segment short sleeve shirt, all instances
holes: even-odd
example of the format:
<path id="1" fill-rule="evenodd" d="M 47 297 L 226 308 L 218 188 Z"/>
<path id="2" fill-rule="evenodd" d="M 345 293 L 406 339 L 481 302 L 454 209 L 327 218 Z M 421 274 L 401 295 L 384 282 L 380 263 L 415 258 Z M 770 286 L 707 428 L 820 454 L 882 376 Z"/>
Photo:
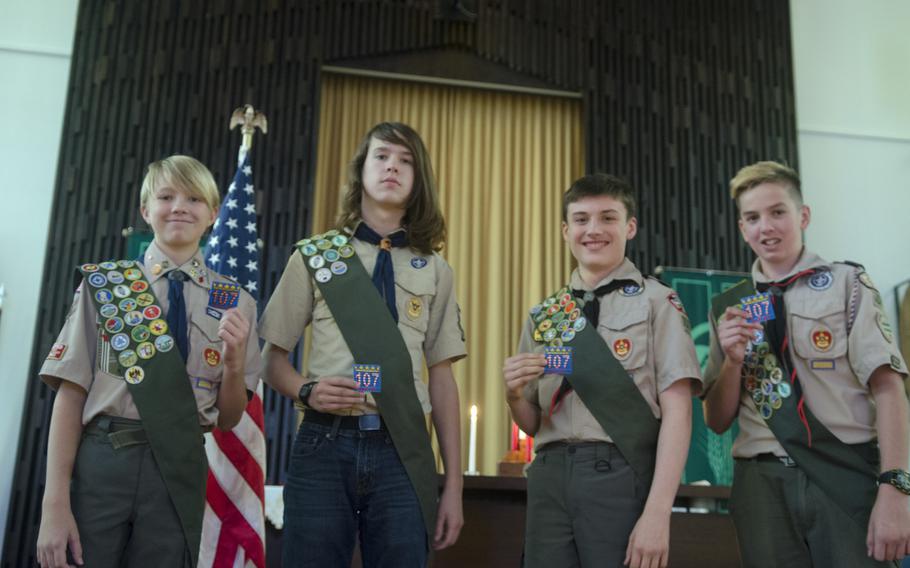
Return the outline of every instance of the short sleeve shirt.
<path id="1" fill-rule="evenodd" d="M 884 311 L 881 297 L 867 273 L 861 268 L 846 264 L 831 263 L 805 250 L 790 274 L 816 268 L 816 274 L 804 277 L 787 288 L 784 294 L 789 342 L 788 350 L 804 392 L 805 402 L 815 416 L 840 440 L 849 444 L 863 443 L 876 439 L 875 410 L 868 382 L 874 370 L 885 365 L 906 376 L 907 370 Z M 739 434 L 733 445 L 734 457 L 752 457 L 762 453 L 787 455 L 760 415 L 747 390 L 743 386 L 739 408 Z M 717 321 L 711 321 L 709 362 L 705 372 L 706 392 L 715 384 L 725 357 L 716 335 Z M 755 283 L 770 281 L 762 272 L 760 262 L 756 260 L 752 269 L 752 278 Z"/>
<path id="2" fill-rule="evenodd" d="M 52 388 L 58 388 L 62 379 L 81 386 L 87 393 L 82 419 L 84 425 L 101 414 L 133 419 L 141 419 L 123 376 L 123 369 L 119 363 L 117 350 L 112 347 L 110 334 L 100 327 L 98 313 L 90 295 L 92 288 L 84 281 L 77 291 L 67 319 L 40 371 L 41 378 Z M 209 290 L 215 282 L 229 282 L 229 279 L 206 268 L 199 252 L 183 265 L 177 266 L 152 242 L 143 258 L 143 263 L 137 263 L 163 311 L 161 317 L 165 318 L 169 307 L 167 274 L 173 270 L 181 270 L 188 276 L 183 285 L 188 323 L 188 354 L 186 368 L 199 412 L 200 424 L 204 427 L 215 425 L 218 417 L 217 400 L 223 369 L 223 340 L 218 337 L 221 311 L 209 307 Z M 249 391 L 257 390 L 261 367 L 258 336 L 255 329 L 256 305 L 252 297 L 241 288 L 238 307 L 251 325 L 246 351 L 245 384 Z"/>
<path id="3" fill-rule="evenodd" d="M 680 379 L 693 379 L 693 389 L 700 390 L 700 369 L 689 327 L 688 319 L 678 298 L 672 290 L 653 280 L 644 278 L 632 262 L 627 259 L 593 289 L 617 279 L 629 280 L 636 283 L 600 297 L 600 313 L 597 331 L 604 341 L 604 345 L 627 371 L 656 418 L 660 418 L 659 394 Z M 545 374 L 539 380 L 530 382 L 524 392 L 524 397 L 541 409 L 541 424 L 535 439 L 537 444 L 566 440 L 612 441 L 576 393 L 570 392 L 551 416 L 549 411 L 552 397 L 562 381 L 562 375 Z M 545 345 L 533 341 L 534 322 L 529 317 L 523 329 L 518 351 L 542 353 Z M 570 279 L 570 288 L 592 290 L 574 270 Z"/>
<path id="4" fill-rule="evenodd" d="M 424 369 L 445 361 L 456 361 L 466 355 L 465 339 L 455 294 L 453 270 L 439 254 L 422 255 L 406 247 L 391 249 L 395 281 L 396 305 L 399 316 L 398 327 L 410 355 L 416 392 L 425 414 L 431 411 L 428 389 L 423 380 Z M 295 249 L 260 321 L 259 332 L 264 340 L 286 351 L 293 351 L 308 325 L 312 325 L 311 345 L 304 376 L 308 380 L 318 380 L 322 377 L 333 376 L 352 377 L 355 362 L 328 305 L 305 265 L 303 255 Z M 350 261 L 360 260 L 368 274 L 372 274 L 380 247 L 355 238 L 350 238 L 356 254 Z M 338 413 L 348 415 L 379 413 L 373 396 L 368 394 L 364 403 Z"/>

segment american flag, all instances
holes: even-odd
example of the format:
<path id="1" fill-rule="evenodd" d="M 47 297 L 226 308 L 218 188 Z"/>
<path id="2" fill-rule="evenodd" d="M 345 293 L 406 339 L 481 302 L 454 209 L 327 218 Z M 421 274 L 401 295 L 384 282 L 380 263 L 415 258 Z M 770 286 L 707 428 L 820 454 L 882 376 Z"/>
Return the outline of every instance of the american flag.
<path id="1" fill-rule="evenodd" d="M 208 434 L 205 446 L 209 464 L 206 505 L 199 561 L 199 568 L 265 568 L 265 544 L 264 493 L 266 451 L 264 431 L 262 384 L 249 403 L 239 423 L 230 433 L 216 430 Z M 206 263 L 210 268 L 239 282 L 258 302 L 259 286 L 257 231 L 252 174 L 247 148 L 241 147 L 238 158 L 238 169 L 225 197 L 206 248 Z"/>

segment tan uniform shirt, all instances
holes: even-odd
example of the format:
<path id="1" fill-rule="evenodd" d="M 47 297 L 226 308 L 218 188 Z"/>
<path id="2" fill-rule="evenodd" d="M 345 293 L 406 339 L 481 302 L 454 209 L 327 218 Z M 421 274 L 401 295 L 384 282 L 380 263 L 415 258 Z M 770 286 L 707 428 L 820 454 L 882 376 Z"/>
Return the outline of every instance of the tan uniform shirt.
<path id="1" fill-rule="evenodd" d="M 597 330 L 612 354 L 628 372 L 656 417 L 661 417 L 658 395 L 680 379 L 697 379 L 692 388 L 700 392 L 700 368 L 688 326 L 688 319 L 672 290 L 653 280 L 644 279 L 633 263 L 626 259 L 617 269 L 596 285 L 595 289 L 615 279 L 627 279 L 636 282 L 637 288 L 617 290 L 600 298 L 600 314 Z M 575 392 L 570 392 L 553 415 L 549 416 L 550 401 L 562 381 L 562 375 L 547 374 L 525 387 L 524 396 L 541 409 L 541 423 L 535 441 L 538 446 L 548 442 L 565 440 L 574 441 L 583 440 L 612 441 Z M 529 318 L 524 327 L 518 348 L 519 352 L 543 353 L 544 345 L 533 341 L 534 321 Z M 574 289 L 593 290 L 580 279 L 577 269 L 571 275 L 569 286 Z"/>
<path id="2" fill-rule="evenodd" d="M 90 295 L 92 289 L 84 281 L 77 291 L 69 314 L 54 347 L 40 370 L 40 377 L 52 388 L 58 388 L 61 380 L 67 380 L 80 386 L 88 392 L 82 416 L 83 425 L 102 414 L 139 420 L 139 413 L 129 392 L 117 359 L 117 351 L 111 348 L 109 334 L 100 328 L 98 312 Z M 200 251 L 185 264 L 175 268 L 153 241 L 144 257 L 144 267 L 137 263 L 150 285 L 165 318 L 169 306 L 167 273 L 175 269 L 183 270 L 189 277 L 184 284 L 184 296 L 188 321 L 188 358 L 186 367 L 199 411 L 200 425 L 215 426 L 218 416 L 216 402 L 223 369 L 223 341 L 217 336 L 220 320 L 207 313 L 210 286 L 214 282 L 231 280 L 206 268 Z M 238 306 L 252 326 L 247 345 L 245 369 L 245 383 L 248 390 L 255 391 L 259 382 L 261 363 L 258 338 L 255 327 L 256 305 L 253 299 L 245 290 L 241 290 Z M 217 362 L 211 357 L 207 360 L 205 356 L 206 350 L 217 351 Z M 153 274 L 155 265 L 162 267 L 160 274 Z M 173 350 L 180 355 L 176 345 Z"/>
<path id="3" fill-rule="evenodd" d="M 880 296 L 866 273 L 851 265 L 830 263 L 805 249 L 791 274 L 811 268 L 824 269 L 824 273 L 802 278 L 787 289 L 784 295 L 787 313 L 787 326 L 790 343 L 789 352 L 804 392 L 806 404 L 817 418 L 842 441 L 850 445 L 876 440 L 875 410 L 868 384 L 871 373 L 884 364 L 906 375 L 906 368 L 883 310 Z M 760 415 L 747 390 L 743 386 L 739 408 L 739 434 L 733 445 L 733 457 L 751 457 L 763 453 L 786 454 Z M 710 332 L 710 353 L 705 375 L 707 392 L 717 379 L 724 357 L 716 335 L 717 322 L 712 320 Z M 753 282 L 768 282 L 757 259 L 752 268 Z"/>
<path id="4" fill-rule="evenodd" d="M 455 294 L 453 270 L 439 254 L 421 255 L 406 247 L 392 249 L 397 307 L 399 317 L 398 328 L 410 353 L 415 389 L 424 412 L 431 412 L 427 385 L 423 381 L 424 363 L 428 368 L 444 361 L 454 361 L 466 356 L 465 341 Z M 333 376 L 352 377 L 354 359 L 329 308 L 318 287 L 310 275 L 300 252 L 296 250 L 291 255 L 281 279 L 260 320 L 259 334 L 268 342 L 287 351 L 294 350 L 307 325 L 312 324 L 312 341 L 304 375 L 307 380 L 318 380 L 322 377 Z M 350 261 L 359 258 L 368 274 L 372 274 L 379 251 L 379 247 L 351 237 L 356 255 Z M 369 394 L 365 403 L 337 414 L 369 414 L 378 412 L 375 400 Z M 372 363 L 367 361 L 358 361 L 359 365 Z"/>

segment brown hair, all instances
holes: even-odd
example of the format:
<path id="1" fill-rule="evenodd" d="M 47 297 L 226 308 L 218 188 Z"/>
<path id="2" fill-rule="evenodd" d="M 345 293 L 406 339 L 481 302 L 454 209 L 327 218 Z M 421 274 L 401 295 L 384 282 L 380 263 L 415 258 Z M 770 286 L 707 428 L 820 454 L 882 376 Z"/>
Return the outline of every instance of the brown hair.
<path id="1" fill-rule="evenodd" d="M 402 222 L 406 229 L 411 248 L 424 254 L 429 254 L 442 249 L 446 238 L 445 221 L 440 209 L 436 185 L 429 156 L 421 138 L 416 131 L 406 124 L 394 122 L 383 122 L 374 126 L 366 133 L 349 165 L 348 180 L 341 213 L 336 223 L 337 229 L 352 228 L 361 218 L 361 209 L 363 190 L 362 174 L 370 143 L 373 138 L 406 147 L 413 155 L 414 181 Z"/>
<path id="2" fill-rule="evenodd" d="M 568 209 L 569 205 L 584 198 L 604 195 L 615 198 L 625 206 L 627 213 L 627 220 L 636 216 L 636 202 L 632 186 L 625 180 L 618 177 L 602 173 L 594 173 L 575 180 L 563 196 L 562 205 L 563 222 L 567 222 Z"/>
<path id="3" fill-rule="evenodd" d="M 787 186 L 789 193 L 798 207 L 803 204 L 800 179 L 796 171 L 786 165 L 773 161 L 761 161 L 741 168 L 730 182 L 730 196 L 739 207 L 739 198 L 747 191 L 763 183 L 777 183 Z"/>

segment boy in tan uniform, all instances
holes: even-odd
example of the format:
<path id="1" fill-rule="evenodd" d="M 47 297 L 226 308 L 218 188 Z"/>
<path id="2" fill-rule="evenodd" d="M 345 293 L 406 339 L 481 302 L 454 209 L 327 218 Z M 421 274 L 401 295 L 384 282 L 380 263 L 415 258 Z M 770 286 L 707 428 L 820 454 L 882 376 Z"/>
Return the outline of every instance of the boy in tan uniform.
<path id="1" fill-rule="evenodd" d="M 68 566 L 67 551 L 77 564 L 95 567 L 195 566 L 205 488 L 205 457 L 200 433 L 216 426 L 227 431 L 236 424 L 259 378 L 258 336 L 251 328 L 256 316 L 255 302 L 237 285 L 206 268 L 197 244 L 218 213 L 219 195 L 212 175 L 201 163 L 187 156 L 173 156 L 151 164 L 141 190 L 141 213 L 156 235 L 141 260 L 109 261 L 81 266 L 84 277 L 65 323 L 40 372 L 41 379 L 58 391 L 51 420 L 46 488 L 38 545 L 38 561 L 44 568 Z M 213 307 L 211 291 L 221 285 L 238 292 L 230 306 Z M 188 472 L 173 462 L 192 462 L 202 465 Z M 173 484 L 189 486 L 190 493 L 175 493 Z M 180 455 L 172 456 L 168 446 L 179 449 Z M 175 306 L 183 302 L 182 319 Z"/>
<path id="2" fill-rule="evenodd" d="M 802 232 L 810 222 L 810 210 L 802 201 L 797 173 L 776 162 L 761 162 L 742 168 L 731 182 L 731 195 L 740 210 L 739 226 L 744 239 L 757 255 L 751 280 L 715 299 L 712 316 L 711 341 L 704 402 L 706 423 L 717 432 L 724 432 L 738 415 L 740 430 L 732 451 L 736 460 L 731 506 L 745 566 L 805 567 L 810 566 L 886 566 L 910 553 L 910 477 L 906 472 L 908 457 L 908 409 L 902 383 L 907 368 L 899 353 L 878 292 L 860 265 L 828 262 L 803 247 Z"/>
<path id="3" fill-rule="evenodd" d="M 299 242 L 260 321 L 260 333 L 265 340 L 266 381 L 284 395 L 297 400 L 306 409 L 292 455 L 285 491 L 283 567 L 349 566 L 358 532 L 365 566 L 425 567 L 430 545 L 439 550 L 456 542 L 462 523 L 458 393 L 450 365 L 467 354 L 455 295 L 453 270 L 437 252 L 444 242 L 445 231 L 428 156 L 419 135 L 403 123 L 380 123 L 365 136 L 351 164 L 348 192 L 338 228 Z M 423 416 L 431 410 L 445 468 L 445 486 L 439 496 L 434 460 Z M 312 341 L 305 376 L 298 374 L 287 360 L 308 325 L 312 325 Z M 422 382 L 424 365 L 429 369 L 429 384 Z"/>
<path id="4" fill-rule="evenodd" d="M 523 330 L 517 354 L 505 360 L 504 373 L 507 398 L 513 418 L 528 435 L 535 436 L 538 454 L 528 470 L 528 498 L 525 559 L 526 567 L 579 566 L 666 566 L 668 561 L 670 513 L 687 455 L 691 430 L 691 397 L 700 380 L 700 371 L 684 308 L 674 292 L 655 280 L 645 278 L 625 255 L 626 241 L 634 237 L 637 229 L 633 191 L 625 181 L 598 173 L 574 182 L 563 198 L 563 236 L 578 264 L 567 287 L 533 308 Z M 550 369 L 544 351 L 572 348 L 570 369 Z"/>

